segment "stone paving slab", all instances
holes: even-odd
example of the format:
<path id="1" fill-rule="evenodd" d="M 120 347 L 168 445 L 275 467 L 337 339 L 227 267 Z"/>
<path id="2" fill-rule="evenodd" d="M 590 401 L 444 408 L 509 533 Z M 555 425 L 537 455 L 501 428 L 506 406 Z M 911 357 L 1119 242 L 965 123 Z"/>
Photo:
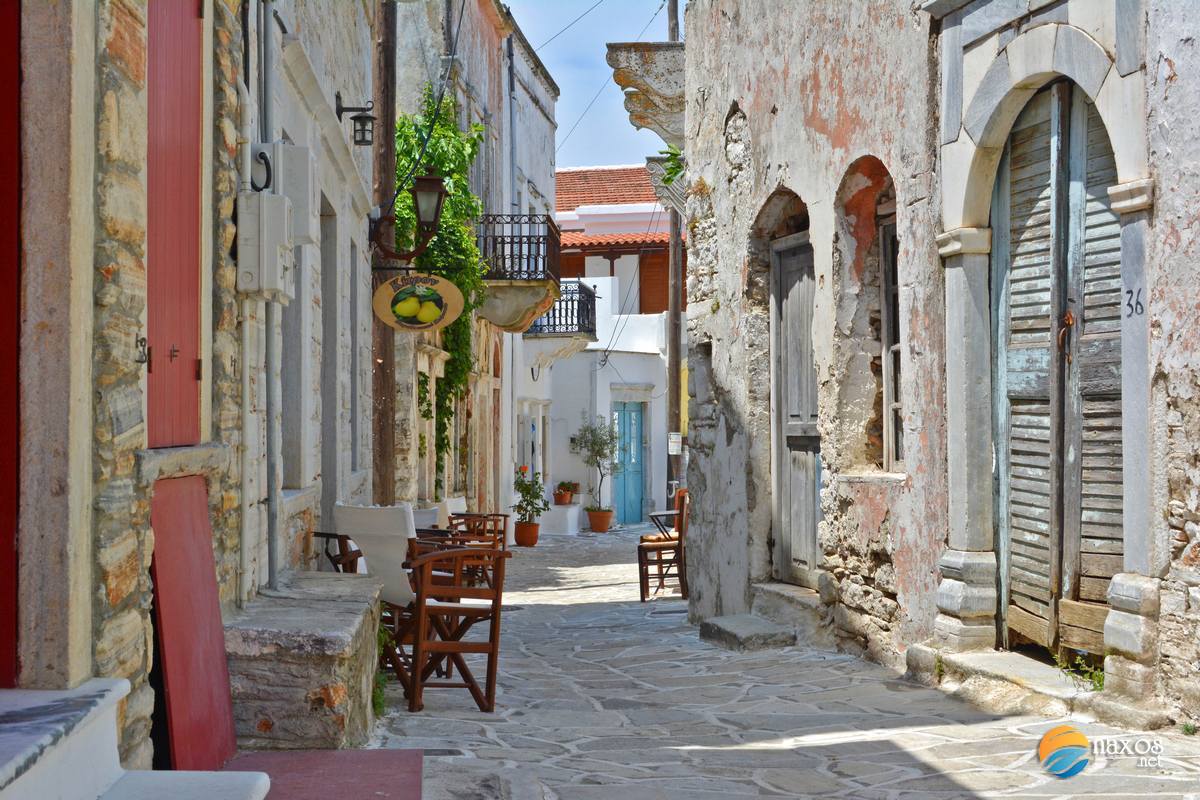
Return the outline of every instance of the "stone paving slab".
<path id="1" fill-rule="evenodd" d="M 1045 773 L 1034 755 L 1039 736 L 1054 725 L 1071 722 L 1090 737 L 1138 738 L 1139 734 L 1113 729 L 1081 716 L 1060 719 L 984 712 L 938 690 L 910 683 L 881 666 L 847 655 L 799 646 L 769 651 L 731 652 L 703 643 L 683 612 L 684 602 L 670 597 L 638 603 L 635 529 L 609 534 L 543 538 L 535 549 L 517 549 L 509 569 L 503 636 L 497 712 L 480 714 L 464 690 L 430 690 L 423 713 L 407 714 L 397 685 L 388 686 L 389 711 L 378 723 L 372 746 L 461 752 L 457 755 L 426 754 L 425 777 L 429 797 L 479 797 L 479 775 L 497 775 L 495 797 L 536 800 L 713 800 L 746 797 L 833 797 L 857 800 L 947 800 L 961 798 L 1144 798 L 1200 800 L 1200 739 L 1160 730 L 1145 736 L 1159 740 L 1165 751 L 1161 766 L 1139 766 L 1137 759 L 1096 757 L 1082 774 L 1064 781 Z"/>

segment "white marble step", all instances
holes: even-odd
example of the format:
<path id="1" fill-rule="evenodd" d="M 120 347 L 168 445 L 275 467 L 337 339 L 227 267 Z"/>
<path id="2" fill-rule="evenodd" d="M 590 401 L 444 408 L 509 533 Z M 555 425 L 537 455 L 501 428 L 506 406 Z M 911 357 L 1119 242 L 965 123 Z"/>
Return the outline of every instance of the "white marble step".
<path id="1" fill-rule="evenodd" d="M 166 797 L 175 800 L 263 800 L 269 791 L 270 783 L 267 774 L 254 772 L 240 772 L 132 771 L 126 773 L 101 796 L 99 800 L 161 800 Z"/>
<path id="2" fill-rule="evenodd" d="M 148 800 L 168 797 L 177 800 L 264 800 L 270 781 L 264 773 L 236 772 L 127 772 L 120 767 L 117 743 L 117 722 L 119 703 L 129 692 L 129 683 L 122 679 L 93 679 L 70 691 L 0 690 L 0 800 Z"/>

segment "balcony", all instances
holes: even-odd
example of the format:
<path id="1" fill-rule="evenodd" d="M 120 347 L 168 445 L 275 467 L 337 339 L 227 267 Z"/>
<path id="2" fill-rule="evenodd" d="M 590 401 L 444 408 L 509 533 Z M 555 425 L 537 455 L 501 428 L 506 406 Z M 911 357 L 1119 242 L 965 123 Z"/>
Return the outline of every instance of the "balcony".
<path id="1" fill-rule="evenodd" d="M 524 336 L 524 358 L 530 367 L 543 368 L 585 350 L 588 345 L 597 341 L 597 298 L 595 290 L 591 286 L 576 279 L 568 279 L 561 282 L 561 295 L 548 311 L 531 324 Z"/>
<path id="2" fill-rule="evenodd" d="M 560 295 L 559 278 L 560 234 L 553 218 L 547 215 L 490 215 L 481 216 L 477 232 L 480 251 L 487 266 L 486 280 L 488 295 L 478 314 L 504 330 L 515 333 L 525 332 L 535 320 L 549 310 Z"/>
<path id="3" fill-rule="evenodd" d="M 566 336 L 586 338 L 590 341 L 596 341 L 596 293 L 590 286 L 575 279 L 569 279 L 560 283 L 561 295 L 548 312 L 536 320 L 526 332 L 526 337 L 555 337 Z"/>

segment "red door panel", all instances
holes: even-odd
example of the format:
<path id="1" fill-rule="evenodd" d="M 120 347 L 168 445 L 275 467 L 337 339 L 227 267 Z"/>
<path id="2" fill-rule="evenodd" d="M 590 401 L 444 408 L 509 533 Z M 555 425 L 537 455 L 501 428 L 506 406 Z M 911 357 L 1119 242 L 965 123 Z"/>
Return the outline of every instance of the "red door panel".
<path id="1" fill-rule="evenodd" d="M 234 755 L 236 747 L 229 680 L 214 564 L 206 482 L 200 475 L 157 481 L 151 505 L 151 522 L 154 530 L 155 548 L 151 569 L 157 615 L 157 637 L 164 682 L 167 718 L 173 768 L 185 770 L 217 770 Z"/>
<path id="2" fill-rule="evenodd" d="M 20 128 L 20 2 L 0 1 L 0 299 L 7 310 L 0 314 L 0 381 L 6 388 L 0 395 L 0 688 L 15 687 L 17 675 L 17 535 L 19 431 L 19 371 L 21 275 L 20 268 L 21 149 Z"/>
<path id="3" fill-rule="evenodd" d="M 200 276 L 202 115 L 202 23 L 197 0 L 155 0 L 148 4 L 148 92 L 147 337 L 151 352 L 148 379 L 148 436 L 150 448 L 199 443 Z"/>

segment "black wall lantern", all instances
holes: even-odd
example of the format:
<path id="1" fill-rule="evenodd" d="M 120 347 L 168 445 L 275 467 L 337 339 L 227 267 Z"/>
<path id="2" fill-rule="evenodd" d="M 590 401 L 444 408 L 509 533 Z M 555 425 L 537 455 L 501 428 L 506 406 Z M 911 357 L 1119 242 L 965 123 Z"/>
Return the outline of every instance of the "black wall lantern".
<path id="1" fill-rule="evenodd" d="M 373 144 L 373 133 L 375 118 L 370 112 L 373 108 L 373 101 L 368 101 L 367 105 L 362 107 L 351 107 L 342 105 L 342 95 L 338 91 L 335 96 L 336 104 L 336 112 L 340 123 L 344 113 L 353 112 L 350 118 L 353 125 L 353 143 L 358 146 L 369 146 Z"/>
<path id="2" fill-rule="evenodd" d="M 413 197 L 417 223 L 414 247 L 411 251 L 399 252 L 393 250 L 390 243 L 382 241 L 383 221 L 395 221 L 394 215 L 385 215 L 375 222 L 372 239 L 379 252 L 386 258 L 410 263 L 423 253 L 437 233 L 443 207 L 447 192 L 443 179 L 435 174 L 416 177 L 410 190 Z M 389 267 L 376 268 L 381 270 L 412 269 L 408 267 Z"/>

